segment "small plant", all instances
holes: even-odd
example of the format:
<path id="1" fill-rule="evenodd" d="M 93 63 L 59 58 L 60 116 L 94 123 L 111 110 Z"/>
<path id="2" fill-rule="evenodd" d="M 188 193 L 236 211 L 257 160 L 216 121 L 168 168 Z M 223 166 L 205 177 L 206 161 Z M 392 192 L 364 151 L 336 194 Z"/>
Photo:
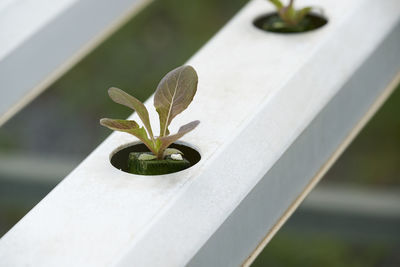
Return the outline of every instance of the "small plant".
<path id="1" fill-rule="evenodd" d="M 108 91 L 110 98 L 115 102 L 126 106 L 136 111 L 144 126 L 140 127 L 136 121 L 104 118 L 100 120 L 100 124 L 112 130 L 126 132 L 135 136 L 143 142 L 152 153 L 146 153 L 131 155 L 129 157 L 139 161 L 166 160 L 181 160 L 180 151 L 173 148 L 168 148 L 171 144 L 198 126 L 200 122 L 196 120 L 181 126 L 177 133 L 171 135 L 168 128 L 174 118 L 188 107 L 192 100 L 197 90 L 198 77 L 196 72 L 192 66 L 181 66 L 168 73 L 160 82 L 155 93 L 154 100 L 154 105 L 159 116 L 160 126 L 160 132 L 159 136 L 154 136 L 151 126 L 148 111 L 143 103 L 134 97 L 117 88 L 110 88 Z"/>
<path id="2" fill-rule="evenodd" d="M 298 10 L 297 11 L 294 7 L 294 0 L 290 0 L 288 5 L 284 6 L 280 0 L 269 0 L 276 8 L 278 12 L 279 16 L 282 21 L 282 27 L 294 27 L 298 26 L 300 22 L 304 19 L 306 15 L 308 15 L 312 9 L 312 7 L 305 7 Z"/>
<path id="3" fill-rule="evenodd" d="M 268 0 L 277 8 L 277 13 L 270 14 L 260 17 L 254 21 L 254 25 L 259 28 L 266 31 L 280 33 L 297 33 L 309 31 L 319 28 L 326 24 L 327 20 L 322 16 L 311 13 L 313 7 L 306 7 L 299 9 L 295 9 L 294 4 L 294 0 L 289 0 L 289 4 L 285 6 L 280 0 Z"/>

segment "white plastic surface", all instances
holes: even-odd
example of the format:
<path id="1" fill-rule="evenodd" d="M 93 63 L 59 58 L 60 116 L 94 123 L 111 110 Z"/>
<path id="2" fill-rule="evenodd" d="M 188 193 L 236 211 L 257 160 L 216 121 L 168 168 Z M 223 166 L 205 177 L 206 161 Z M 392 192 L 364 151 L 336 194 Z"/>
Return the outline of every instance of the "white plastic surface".
<path id="1" fill-rule="evenodd" d="M 151 0 L 116 0 L 112 1 L 104 0 L 0 0 L 0 126 L 22 108 L 90 51 L 102 40 L 109 35 L 122 23 Z"/>

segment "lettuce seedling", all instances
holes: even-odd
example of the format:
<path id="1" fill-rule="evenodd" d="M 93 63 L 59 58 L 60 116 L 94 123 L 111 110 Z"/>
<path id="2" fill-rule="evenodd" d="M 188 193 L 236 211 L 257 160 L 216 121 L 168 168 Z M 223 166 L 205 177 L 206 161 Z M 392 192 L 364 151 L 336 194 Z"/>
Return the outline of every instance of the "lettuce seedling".
<path id="1" fill-rule="evenodd" d="M 312 9 L 312 7 L 305 7 L 298 10 L 297 11 L 294 7 L 294 0 L 290 0 L 288 5 L 284 6 L 280 0 L 269 0 L 276 8 L 279 15 L 279 16 L 285 25 L 281 26 L 288 27 L 296 27 Z"/>
<path id="2" fill-rule="evenodd" d="M 140 127 L 136 121 L 104 118 L 100 120 L 100 124 L 112 130 L 126 132 L 135 136 L 145 144 L 153 154 L 145 154 L 141 156 L 144 160 L 150 160 L 154 159 L 161 160 L 172 154 L 180 153 L 178 150 L 168 147 L 187 133 L 197 127 L 200 122 L 196 120 L 181 126 L 177 133 L 171 135 L 168 128 L 174 118 L 188 107 L 193 99 L 197 89 L 198 79 L 197 74 L 193 67 L 189 66 L 181 66 L 168 73 L 160 82 L 156 90 L 154 98 L 154 105 L 159 116 L 160 124 L 160 132 L 159 136 L 154 136 L 151 126 L 148 110 L 139 100 L 118 88 L 110 88 L 107 92 L 113 101 L 128 107 L 136 111 L 144 126 Z"/>

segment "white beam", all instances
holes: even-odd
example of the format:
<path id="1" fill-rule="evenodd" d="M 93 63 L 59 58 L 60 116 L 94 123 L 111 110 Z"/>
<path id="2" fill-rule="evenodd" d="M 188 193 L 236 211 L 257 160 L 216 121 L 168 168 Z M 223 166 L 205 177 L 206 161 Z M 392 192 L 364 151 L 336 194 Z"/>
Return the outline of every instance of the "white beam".
<path id="1" fill-rule="evenodd" d="M 0 107 L 0 126 L 39 94 L 47 87 L 131 17 L 151 0 L 116 0 L 111 2 L 107 0 L 8 0 L 0 4 L 0 86 L 1 90 Z"/>
<path id="2" fill-rule="evenodd" d="M 396 188 L 375 188 L 372 186 L 364 186 L 332 184 L 333 185 L 328 185 L 318 186 L 304 201 L 301 206 L 304 210 L 313 211 L 323 211 L 351 216 L 358 215 L 373 217 L 395 219 L 400 218 L 400 191 Z"/>

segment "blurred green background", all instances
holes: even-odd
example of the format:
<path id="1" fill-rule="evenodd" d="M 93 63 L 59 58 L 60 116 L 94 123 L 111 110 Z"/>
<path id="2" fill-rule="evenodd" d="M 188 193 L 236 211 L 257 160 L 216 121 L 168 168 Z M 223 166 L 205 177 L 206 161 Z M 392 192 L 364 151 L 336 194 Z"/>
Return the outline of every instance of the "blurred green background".
<path id="1" fill-rule="evenodd" d="M 186 61 L 224 25 L 247 1 L 241 0 L 201 0 L 186 1 L 164 0 L 154 2 L 125 25 L 8 122 L 0 128 L 0 237 L 7 231 L 36 204 L 64 177 L 98 145 L 111 132 L 98 124 L 99 118 L 107 116 L 124 118 L 131 114 L 129 110 L 110 101 L 105 90 L 112 86 L 122 88 L 144 101 L 151 95 L 163 75 Z M 352 214 L 328 214 L 323 211 L 311 211 L 301 206 L 256 260 L 253 266 L 400 266 L 400 221 L 398 217 L 381 218 L 371 215 L 365 217 Z M 319 186 L 341 185 L 399 192 L 400 177 L 400 90 L 396 90 L 389 100 L 362 132 L 328 173 Z"/>

